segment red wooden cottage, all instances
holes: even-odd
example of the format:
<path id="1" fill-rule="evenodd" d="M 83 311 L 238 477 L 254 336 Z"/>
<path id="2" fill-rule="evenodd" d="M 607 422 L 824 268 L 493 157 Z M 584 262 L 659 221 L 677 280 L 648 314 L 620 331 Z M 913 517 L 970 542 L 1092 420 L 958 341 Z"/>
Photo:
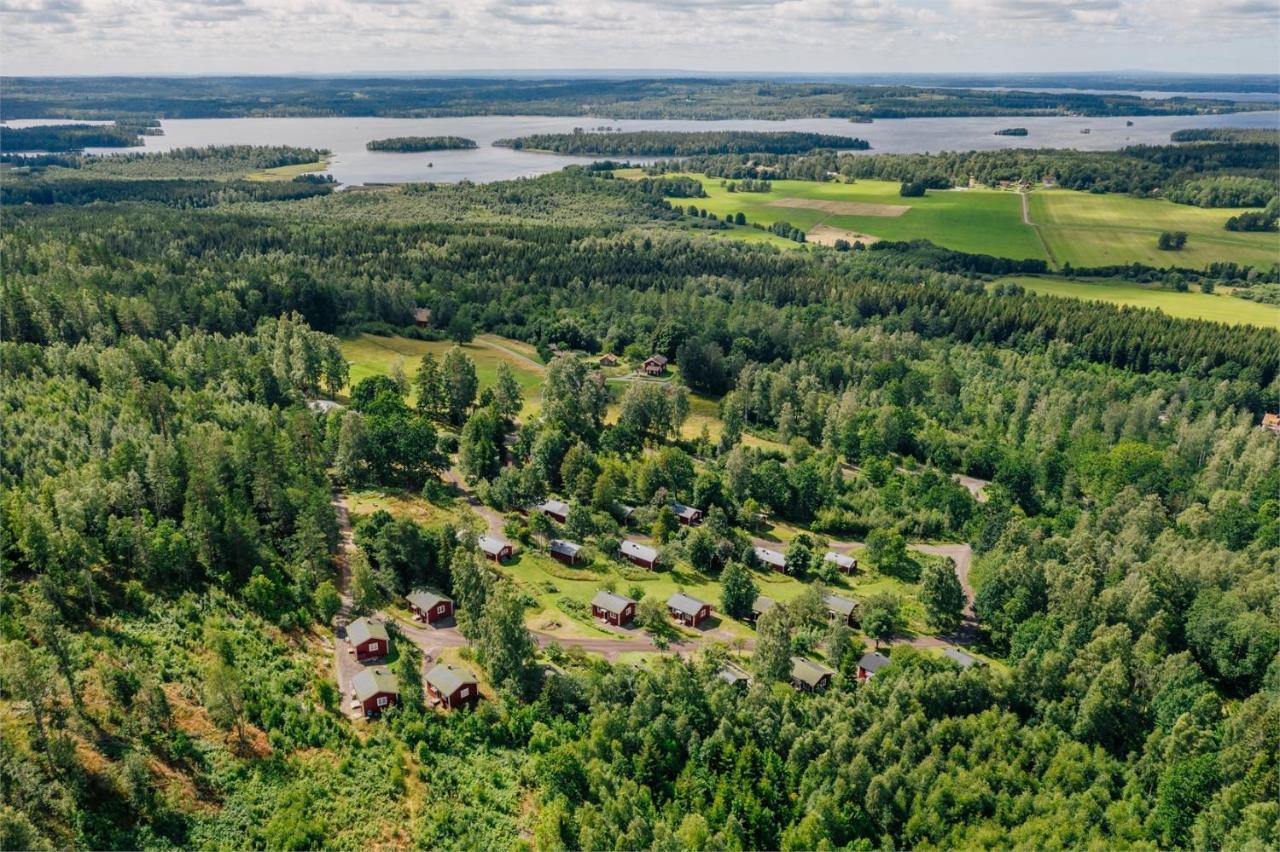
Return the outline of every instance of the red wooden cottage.
<path id="1" fill-rule="evenodd" d="M 360 617 L 347 626 L 347 639 L 357 660 L 363 661 L 381 658 L 389 652 L 389 637 L 384 623 L 364 617 Z"/>
<path id="2" fill-rule="evenodd" d="M 796 689 L 804 691 L 818 691 L 827 688 L 836 673 L 833 669 L 804 657 L 795 656 L 791 658 L 792 666 L 790 678 L 792 684 Z"/>
<path id="3" fill-rule="evenodd" d="M 391 706 L 399 704 L 400 694 L 396 677 L 383 667 L 363 669 L 354 678 L 352 684 L 355 698 L 367 718 L 376 717 Z"/>
<path id="4" fill-rule="evenodd" d="M 861 682 L 869 681 L 878 671 L 890 665 L 890 659 L 876 651 L 863 654 L 858 663 L 857 679 Z"/>
<path id="5" fill-rule="evenodd" d="M 858 622 L 859 610 L 857 602 L 837 595 L 828 594 L 822 599 L 831 619 L 840 621 L 851 627 L 856 626 Z"/>
<path id="6" fill-rule="evenodd" d="M 642 365 L 643 372 L 651 376 L 659 376 L 665 371 L 669 360 L 664 355 L 658 354 L 654 354 L 644 361 Z"/>
<path id="7" fill-rule="evenodd" d="M 624 596 L 605 590 L 599 590 L 592 600 L 592 611 L 594 617 L 616 626 L 622 626 L 628 624 L 635 616 L 636 601 Z"/>
<path id="8" fill-rule="evenodd" d="M 570 507 L 566 502 L 554 499 L 549 499 L 537 505 L 536 509 L 561 524 L 566 522 Z"/>
<path id="9" fill-rule="evenodd" d="M 703 519 L 703 514 L 702 510 L 677 502 L 672 502 L 670 507 L 680 523 L 687 526 L 695 526 L 701 523 Z"/>
<path id="10" fill-rule="evenodd" d="M 713 606 L 683 592 L 677 592 L 668 599 L 667 604 L 670 615 L 682 624 L 688 627 L 697 628 L 700 624 L 711 616 Z"/>
<path id="11" fill-rule="evenodd" d="M 504 540 L 488 535 L 481 535 L 477 540 L 478 547 L 487 557 L 499 563 L 513 556 L 513 546 Z"/>
<path id="12" fill-rule="evenodd" d="M 858 560 L 854 557 L 837 553 L 833 551 L 828 551 L 824 557 L 824 561 L 833 563 L 842 574 L 851 575 L 857 572 L 858 566 Z"/>
<path id="13" fill-rule="evenodd" d="M 426 689 L 433 702 L 448 710 L 474 705 L 479 699 L 478 683 L 474 675 L 466 669 L 443 663 L 439 663 L 425 675 Z"/>
<path id="14" fill-rule="evenodd" d="M 567 565 L 575 565 L 579 561 L 581 549 L 580 545 L 560 539 L 552 539 L 549 545 L 549 552 L 552 557 L 561 562 Z"/>
<path id="15" fill-rule="evenodd" d="M 787 565 L 785 555 L 778 551 L 756 545 L 753 549 L 757 560 L 763 565 L 776 572 L 785 573 Z"/>
<path id="16" fill-rule="evenodd" d="M 450 618 L 454 613 L 454 605 L 451 599 L 435 592 L 419 589 L 409 594 L 406 599 L 410 608 L 418 619 L 430 624 Z"/>
<path id="17" fill-rule="evenodd" d="M 658 559 L 658 551 L 653 547 L 629 540 L 623 540 L 620 544 L 619 549 L 622 556 L 638 566 L 648 569 L 652 569 L 656 566 Z"/>

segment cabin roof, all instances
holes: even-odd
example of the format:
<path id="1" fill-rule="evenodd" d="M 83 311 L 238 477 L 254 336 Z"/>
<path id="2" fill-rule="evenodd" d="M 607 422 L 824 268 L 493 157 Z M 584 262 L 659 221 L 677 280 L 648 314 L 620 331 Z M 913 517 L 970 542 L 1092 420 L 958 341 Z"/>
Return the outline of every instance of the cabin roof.
<path id="1" fill-rule="evenodd" d="M 668 599 L 667 604 L 669 608 L 690 616 L 696 616 L 700 610 L 707 606 L 706 603 L 684 592 L 676 592 Z"/>
<path id="2" fill-rule="evenodd" d="M 646 561 L 653 562 L 657 560 L 658 552 L 655 548 L 641 543 L 629 540 L 623 540 L 620 544 L 619 548 L 622 553 L 629 556 Z"/>
<path id="3" fill-rule="evenodd" d="M 487 535 L 482 535 L 477 538 L 477 545 L 483 552 L 491 556 L 495 556 L 505 548 L 512 546 L 507 542 L 501 539 Z"/>
<path id="4" fill-rule="evenodd" d="M 417 589 L 410 593 L 406 598 L 409 603 L 420 609 L 425 611 L 433 608 L 437 605 L 443 602 L 451 602 L 450 599 L 436 592 L 423 589 Z"/>
<path id="5" fill-rule="evenodd" d="M 770 597 L 763 595 L 758 595 L 752 605 L 752 612 L 758 614 L 762 614 L 770 610 L 776 605 L 776 601 Z"/>
<path id="6" fill-rule="evenodd" d="M 347 638 L 352 644 L 359 645 L 371 639 L 376 639 L 387 641 L 389 637 L 385 626 L 382 622 L 373 620 L 366 617 L 361 617 L 350 623 L 347 627 Z"/>
<path id="7" fill-rule="evenodd" d="M 970 655 L 956 648 L 950 647 L 944 650 L 944 655 L 965 669 L 986 666 L 985 662 Z"/>
<path id="8" fill-rule="evenodd" d="M 608 590 L 602 589 L 597 592 L 591 601 L 592 605 L 609 612 L 620 613 L 629 606 L 635 604 L 635 601 L 627 597 Z"/>
<path id="9" fill-rule="evenodd" d="M 828 594 L 823 597 L 824 604 L 829 610 L 839 613 L 847 618 L 855 612 L 858 606 L 855 601 L 836 595 Z"/>
<path id="10" fill-rule="evenodd" d="M 670 505 L 671 510 L 678 516 L 685 517 L 692 517 L 700 513 L 701 510 L 679 502 L 672 502 Z"/>
<path id="11" fill-rule="evenodd" d="M 804 657 L 796 656 L 791 658 L 792 666 L 791 675 L 792 679 L 802 682 L 811 687 L 817 686 L 823 679 L 835 675 L 835 670 L 817 662 Z"/>
<path id="12" fill-rule="evenodd" d="M 869 672 L 873 673 L 889 665 L 891 660 L 875 650 L 864 654 L 860 659 L 858 663 L 859 667 Z"/>
<path id="13" fill-rule="evenodd" d="M 824 561 L 832 562 L 842 568 L 851 568 L 857 566 L 857 559 L 851 556 L 837 553 L 833 551 L 828 551 L 824 557 Z"/>
<path id="14" fill-rule="evenodd" d="M 731 664 L 727 664 L 717 672 L 717 677 L 726 682 L 732 685 L 736 685 L 740 683 L 749 683 L 751 679 L 749 675 L 736 666 Z"/>
<path id="15" fill-rule="evenodd" d="M 784 554 L 778 551 L 772 549 L 759 546 L 755 546 L 753 549 L 757 559 L 766 564 L 785 568 L 786 564 L 786 560 Z"/>
<path id="16" fill-rule="evenodd" d="M 561 539 L 552 539 L 549 544 L 549 549 L 551 552 L 570 557 L 576 557 L 581 549 L 581 545 Z"/>
<path id="17" fill-rule="evenodd" d="M 363 701 L 379 693 L 388 693 L 399 695 L 398 680 L 388 669 L 380 667 L 363 669 L 354 676 L 352 683 L 353 687 L 359 700 Z"/>
<path id="18" fill-rule="evenodd" d="M 473 673 L 464 668 L 443 663 L 439 663 L 425 675 L 425 681 L 443 695 L 451 695 L 464 685 L 475 685 L 477 681 Z"/>
<path id="19" fill-rule="evenodd" d="M 569 503 L 556 499 L 548 499 L 537 505 L 537 507 L 540 511 L 561 515 L 567 515 L 570 509 Z"/>

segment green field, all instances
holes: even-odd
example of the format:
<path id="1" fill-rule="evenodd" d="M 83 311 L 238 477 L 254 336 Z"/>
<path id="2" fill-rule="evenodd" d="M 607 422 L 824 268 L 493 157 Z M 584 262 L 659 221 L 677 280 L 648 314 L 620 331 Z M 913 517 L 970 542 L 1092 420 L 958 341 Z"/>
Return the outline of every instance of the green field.
<path id="1" fill-rule="evenodd" d="M 1138 262 L 1158 267 L 1177 266 L 1199 269 L 1214 261 L 1232 261 L 1266 267 L 1280 261 L 1280 236 L 1273 233 L 1244 233 L 1224 230 L 1225 220 L 1243 211 L 1236 209 L 1207 209 L 1155 199 L 1141 199 L 1118 194 L 1099 195 L 1067 190 L 1036 190 L 1029 195 L 1031 219 L 1039 228 L 1057 266 L 1069 262 L 1076 267 L 1101 266 Z M 1187 247 L 1178 251 L 1160 251 L 1156 244 L 1161 231 L 1185 231 L 1188 235 Z"/>
<path id="2" fill-rule="evenodd" d="M 1030 290 L 1042 294 L 1156 309 L 1174 317 L 1206 320 L 1231 324 L 1249 324 L 1280 330 L 1280 308 L 1236 298 L 1223 294 L 1206 294 L 1198 292 L 1183 292 L 1145 287 L 1124 281 L 1097 279 L 1091 280 L 1071 279 L 1049 276 L 1015 276 L 1003 280 L 1016 282 Z"/>
<path id="3" fill-rule="evenodd" d="M 249 173 L 246 178 L 252 181 L 288 181 L 302 174 L 323 171 L 328 168 L 328 161 L 322 160 L 317 162 L 287 165 L 271 168 Z"/>

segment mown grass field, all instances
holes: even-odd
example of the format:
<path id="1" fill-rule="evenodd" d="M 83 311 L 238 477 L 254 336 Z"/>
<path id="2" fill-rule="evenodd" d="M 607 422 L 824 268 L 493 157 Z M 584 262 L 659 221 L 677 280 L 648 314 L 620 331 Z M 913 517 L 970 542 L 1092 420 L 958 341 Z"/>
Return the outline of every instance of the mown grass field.
<path id="1" fill-rule="evenodd" d="M 1029 196 L 1031 219 L 1039 228 L 1058 266 L 1069 261 L 1075 267 L 1101 266 L 1139 262 L 1154 266 L 1179 266 L 1198 269 L 1214 261 L 1230 261 L 1267 267 L 1280 260 L 1280 235 L 1273 233 L 1244 233 L 1224 230 L 1225 220 L 1243 211 L 1236 209 L 1207 209 L 1156 199 L 1140 199 L 1118 194 L 1098 195 L 1076 191 L 1036 189 Z M 1186 247 L 1178 251 L 1162 251 L 1157 248 L 1157 239 L 1162 231 L 1183 231 L 1189 234 Z"/>
<path id="2" fill-rule="evenodd" d="M 288 181 L 301 174 L 323 171 L 328 168 L 328 161 L 321 160 L 315 162 L 282 166 L 249 173 L 246 178 L 252 181 Z"/>
<path id="3" fill-rule="evenodd" d="M 1206 294 L 1198 292 L 1180 292 L 1139 286 L 1129 282 L 1105 279 L 1080 280 L 1049 276 L 1015 276 L 1004 280 L 1017 282 L 1028 289 L 1041 294 L 1157 309 L 1173 317 L 1206 320 L 1231 324 L 1248 324 L 1280 330 L 1280 307 L 1260 304 L 1222 294 Z"/>

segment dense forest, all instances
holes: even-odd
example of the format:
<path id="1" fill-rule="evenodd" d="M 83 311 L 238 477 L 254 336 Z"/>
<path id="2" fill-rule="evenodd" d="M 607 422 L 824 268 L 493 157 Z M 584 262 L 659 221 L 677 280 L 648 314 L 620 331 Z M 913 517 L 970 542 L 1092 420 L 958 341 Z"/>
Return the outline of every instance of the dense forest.
<path id="1" fill-rule="evenodd" d="M 971 260 L 911 243 L 849 253 L 718 242 L 679 229 L 662 180 L 623 182 L 577 168 L 535 179 L 484 185 L 426 185 L 176 211 L 163 199 L 15 207 L 0 226 L 4 446 L 0 451 L 0 553 L 6 578 L 0 610 L 0 847 L 17 848 L 484 846 L 601 849 L 1108 847 L 1263 849 L 1278 845 L 1280 437 L 1256 424 L 1280 394 L 1280 334 L 987 286 Z M 964 669 L 925 649 L 893 645 L 890 665 L 865 684 L 856 679 L 861 653 L 901 629 L 900 601 L 872 595 L 859 632 L 828 623 L 819 592 L 829 578 L 804 539 L 787 546 L 811 592 L 761 618 L 750 663 L 726 645 L 630 666 L 551 645 L 540 653 L 522 621 L 529 591 L 482 567 L 464 523 L 470 510 L 440 479 L 451 464 L 495 512 L 558 493 L 576 504 L 562 528 L 601 553 L 619 536 L 616 504 L 633 505 L 671 562 L 756 594 L 749 524 L 762 511 L 816 535 L 864 536 L 877 575 L 934 589 L 926 614 L 940 632 L 959 623 L 954 569 L 905 552 L 908 538 L 972 543 L 976 645 L 993 665 Z M 350 722 L 332 676 L 340 533 L 331 491 L 362 485 L 423 500 L 437 512 L 430 521 L 375 512 L 357 520 L 348 581 L 355 612 L 375 612 L 421 581 L 453 594 L 468 657 L 493 689 L 473 712 L 440 713 L 422 702 L 418 647 L 392 626 L 404 703 L 375 722 Z M 353 382 L 340 339 L 358 331 L 465 342 L 483 331 L 532 345 L 547 360 L 537 413 L 525 417 L 509 366 L 484 387 L 463 349 Z M 681 381 L 608 385 L 593 363 L 605 351 L 623 359 L 668 355 Z M 799 692 L 787 683 L 792 653 L 820 655 L 835 672 L 827 691 Z M 714 398 L 721 433 L 682 436 L 691 390 Z M 532 549 L 554 529 L 542 515 L 508 514 L 509 534 Z M 679 527 L 667 504 L 675 498 L 708 510 L 702 527 Z M 717 676 L 729 658 L 752 671 L 746 688 Z M 982 502 L 951 478 L 960 473 L 990 481 Z M 336 411 L 308 409 L 315 398 L 341 400 Z M 640 629 L 662 636 L 662 611 Z"/>
<path id="2" fill-rule="evenodd" d="M 367 150 L 374 151 L 413 152 L 422 152 L 442 150 L 472 149 L 477 147 L 476 142 L 467 138 L 455 136 L 405 136 L 369 141 L 366 145 Z"/>
<path id="3" fill-rule="evenodd" d="M 504 147 L 571 155 L 625 156 L 684 156 L 718 154 L 746 154 L 755 153 L 788 154 L 808 152 L 815 149 L 866 150 L 871 146 L 863 139 L 814 133 L 787 132 L 711 131 L 696 132 L 648 131 L 597 133 L 576 131 L 571 133 L 539 134 L 510 139 L 499 139 L 493 144 Z"/>
<path id="4" fill-rule="evenodd" d="M 931 189 L 967 185 L 971 178 L 988 185 L 1023 181 L 1033 185 L 1049 180 L 1056 186 L 1090 192 L 1118 192 L 1141 196 L 1165 195 L 1176 202 L 1208 207 L 1229 206 L 1263 206 L 1280 192 L 1280 164 L 1275 156 L 1280 137 L 1273 131 L 1218 138 L 1215 132 L 1202 140 L 1198 135 L 1181 144 L 1130 146 L 1114 152 L 1087 152 L 1068 149 L 1022 149 L 914 154 L 841 155 L 823 150 L 799 155 L 739 155 L 699 156 L 650 166 L 651 173 L 692 171 L 732 179 L 768 177 L 819 181 L 862 178 L 925 182 Z"/>
<path id="5" fill-rule="evenodd" d="M 1068 92 L 984 91 L 937 87 L 711 79 L 582 79 L 351 78 L 253 77 L 127 78 L 2 78 L 7 98 L 0 106 L 1 119 L 53 117 L 115 119 L 125 116 L 188 118 L 259 116 L 348 116 L 581 115 L 625 119 L 777 119 L 819 117 L 863 119 L 935 116 L 1022 115 L 1187 115 L 1267 109 L 1268 104 L 1196 98 L 1145 99 L 1135 95 L 1083 94 Z"/>
<path id="6" fill-rule="evenodd" d="M 23 152 L 28 151 L 55 152 L 79 151 L 89 147 L 119 148 L 143 146 L 142 135 L 144 128 L 136 125 L 117 123 L 106 125 L 69 124 L 55 124 L 16 128 L 6 127 L 0 128 L 0 149 L 7 152 Z"/>

